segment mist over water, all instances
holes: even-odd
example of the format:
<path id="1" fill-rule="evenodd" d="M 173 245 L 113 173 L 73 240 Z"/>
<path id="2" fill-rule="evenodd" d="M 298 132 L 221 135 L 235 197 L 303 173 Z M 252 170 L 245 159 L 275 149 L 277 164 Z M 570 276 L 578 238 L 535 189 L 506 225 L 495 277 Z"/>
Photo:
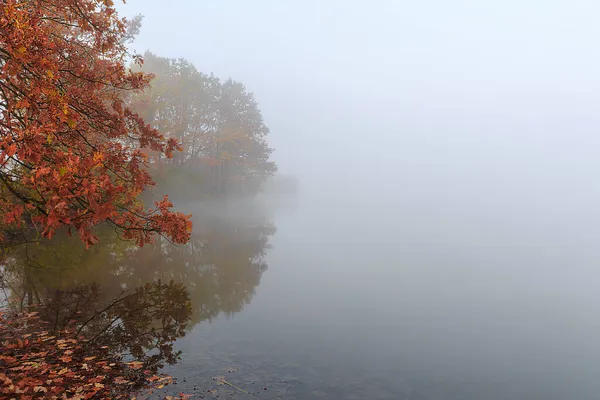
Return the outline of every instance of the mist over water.
<path id="1" fill-rule="evenodd" d="M 276 191 L 277 185 L 254 197 L 211 200 L 189 197 L 184 178 L 171 194 L 178 210 L 193 214 L 194 231 L 189 245 L 175 246 L 162 240 L 134 252 L 109 234 L 92 253 L 79 252 L 65 236 L 33 253 L 33 257 L 60 268 L 47 276 L 33 270 L 21 276 L 24 253 L 12 253 L 4 267 L 12 280 L 54 289 L 94 283 L 102 288 L 99 304 L 110 303 L 111 295 L 160 279 L 183 284 L 191 297 L 192 318 L 175 348 L 182 351 L 182 361 L 163 369 L 178 380 L 173 392 L 206 393 L 216 385 L 212 377 L 225 375 L 229 381 L 263 399 L 362 399 L 453 400 L 506 399 L 583 400 L 600 398 L 600 211 L 600 79 L 597 47 L 599 3 L 588 1 L 506 1 L 495 4 L 473 0 L 408 2 L 404 1 L 184 1 L 132 0 L 118 8 L 126 15 L 144 14 L 142 29 L 133 46 L 140 52 L 150 49 L 165 57 L 185 57 L 203 73 L 242 80 L 261 106 L 279 175 L 297 180 L 297 190 Z M 243 399 L 246 395 L 229 387 L 219 387 L 224 398 Z M 66 272 L 63 266 L 74 264 L 76 272 Z"/>
<path id="2" fill-rule="evenodd" d="M 398 193 L 384 197 L 346 193 L 336 190 L 311 191 L 304 181 L 293 209 L 279 212 L 273 219 L 277 227 L 266 261 L 269 266 L 251 302 L 240 313 L 227 318 L 218 318 L 210 325 L 198 325 L 180 343 L 185 359 L 173 372 L 193 381 L 233 365 L 245 372 L 235 377 L 249 385 L 266 381 L 269 388 L 306 386 L 304 390 L 292 391 L 287 398 L 313 398 L 316 392 L 327 398 L 352 398 L 366 395 L 376 398 L 402 398 L 408 396 L 425 399 L 474 398 L 528 398 L 537 399 L 596 398 L 598 365 L 597 360 L 600 350 L 596 340 L 600 327 L 594 315 L 600 302 L 596 268 L 598 258 L 592 247 L 593 224 L 576 217 L 580 210 L 552 215 L 530 206 L 518 208 L 501 203 L 494 206 L 470 207 L 439 197 L 427 203 Z"/>
<path id="3" fill-rule="evenodd" d="M 381 392 L 369 392 L 368 398 L 452 399 L 479 398 L 596 399 L 600 325 L 596 316 L 600 304 L 599 203 L 599 99 L 598 59 L 593 41 L 598 28 L 589 18 L 599 6 L 591 2 L 505 2 L 493 5 L 474 1 L 446 2 L 313 2 L 268 4 L 260 1 L 188 6 L 203 23 L 192 30 L 200 39 L 195 49 L 180 46 L 189 30 L 173 29 L 169 39 L 161 38 L 148 26 L 137 44 L 184 54 L 219 74 L 239 76 L 256 93 L 273 134 L 274 155 L 281 169 L 298 177 L 300 186 L 293 212 L 278 214 L 266 273 L 251 304 L 230 321 L 199 328 L 186 338 L 197 350 L 211 343 L 210 332 L 218 330 L 220 349 L 255 348 L 257 358 L 272 363 L 272 376 L 285 375 L 286 363 L 299 365 L 296 377 L 328 398 L 350 398 L 376 379 L 385 379 Z M 155 6 L 146 6 L 147 25 L 174 17 L 177 7 L 159 15 Z M 308 391 L 296 398 L 311 398 L 315 393 Z"/>
<path id="4" fill-rule="evenodd" d="M 598 167 L 590 150 L 596 140 L 584 128 L 567 133 L 580 138 L 560 145 L 561 137 L 516 139 L 469 131 L 455 135 L 468 143 L 469 152 L 447 137 L 445 146 L 419 141 L 426 132 L 416 130 L 411 149 L 400 148 L 397 155 L 355 162 L 330 163 L 322 173 L 300 171 L 300 190 L 293 199 L 294 206 L 271 214 L 277 228 L 266 260 L 269 266 L 251 303 L 239 314 L 195 329 L 181 343 L 185 355 L 182 374 L 192 380 L 207 351 L 229 360 L 225 364 L 244 365 L 246 370 L 262 370 L 274 382 L 301 382 L 307 389 L 283 398 L 313 398 L 315 392 L 328 399 L 366 395 L 375 398 L 455 399 L 503 398 L 552 399 L 595 399 L 600 388 L 597 384 L 600 324 L 595 316 L 600 305 L 598 268 L 600 257 L 595 244 L 599 236 L 596 212 L 599 188 L 591 172 Z M 521 124 L 510 129 L 527 132 Z"/>

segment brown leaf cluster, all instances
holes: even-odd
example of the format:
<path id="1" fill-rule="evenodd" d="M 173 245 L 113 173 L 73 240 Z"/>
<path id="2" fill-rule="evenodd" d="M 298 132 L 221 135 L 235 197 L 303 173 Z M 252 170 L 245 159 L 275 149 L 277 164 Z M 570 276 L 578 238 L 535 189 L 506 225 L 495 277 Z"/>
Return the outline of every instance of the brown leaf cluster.
<path id="1" fill-rule="evenodd" d="M 0 397 L 26 400 L 39 398 L 50 399 L 126 399 L 141 390 L 147 392 L 155 388 L 160 388 L 172 381 L 171 377 L 152 374 L 150 370 L 142 370 L 143 363 L 134 361 L 124 361 L 120 355 L 113 352 L 110 347 L 94 343 L 77 336 L 74 329 L 67 328 L 52 335 L 48 326 L 34 313 L 2 313 L 0 317 L 0 382 Z"/>

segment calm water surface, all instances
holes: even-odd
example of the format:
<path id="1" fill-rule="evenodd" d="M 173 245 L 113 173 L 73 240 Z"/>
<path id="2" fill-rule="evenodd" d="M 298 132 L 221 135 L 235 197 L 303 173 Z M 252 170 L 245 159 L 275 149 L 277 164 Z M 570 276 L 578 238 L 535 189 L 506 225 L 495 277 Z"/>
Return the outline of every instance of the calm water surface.
<path id="1" fill-rule="evenodd" d="M 44 265 L 53 264 L 56 271 L 33 269 L 26 278 L 16 273 L 24 258 L 16 252 L 7 264 L 14 281 L 34 281 L 38 292 L 69 288 L 94 282 L 105 295 L 94 308 L 114 297 L 159 278 L 183 283 L 191 298 L 192 314 L 186 335 L 175 342 L 175 348 L 182 351 L 181 362 L 163 369 L 178 379 L 178 385 L 168 389 L 212 397 L 241 399 L 253 397 L 229 386 L 217 384 L 213 377 L 224 376 L 228 382 L 262 399 L 313 399 L 600 399 L 600 318 L 599 252 L 595 249 L 599 233 L 595 219 L 579 217 L 577 207 L 563 207 L 550 212 L 530 203 L 511 208 L 501 204 L 472 204 L 447 198 L 439 202 L 405 195 L 394 198 L 300 193 L 290 204 L 241 206 L 195 213 L 195 235 L 191 245 L 175 248 L 163 242 L 137 251 L 110 239 L 87 254 L 66 239 L 53 245 L 51 250 L 30 250 L 29 257 Z"/>
<path id="2" fill-rule="evenodd" d="M 576 206 L 546 210 L 535 204 L 471 204 L 463 199 L 436 201 L 405 196 L 385 199 L 317 194 L 300 196 L 294 212 L 275 213 L 273 219 L 278 231 L 269 239 L 272 247 L 264 259 L 268 267 L 251 301 L 239 314 L 218 316 L 211 324 L 199 324 L 177 345 L 184 351 L 183 362 L 172 371 L 185 378 L 188 389 L 205 377 L 223 375 L 265 398 L 512 399 L 600 399 L 598 376 L 600 372 L 600 320 L 595 316 L 600 306 L 599 255 L 593 241 L 598 238 L 597 218 L 579 216 Z"/>

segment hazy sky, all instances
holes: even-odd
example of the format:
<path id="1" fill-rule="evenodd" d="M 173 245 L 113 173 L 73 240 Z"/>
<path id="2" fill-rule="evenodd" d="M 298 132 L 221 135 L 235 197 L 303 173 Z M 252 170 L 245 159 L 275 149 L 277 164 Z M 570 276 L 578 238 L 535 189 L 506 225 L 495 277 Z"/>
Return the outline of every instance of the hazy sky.
<path id="1" fill-rule="evenodd" d="M 140 52 L 149 49 L 162 56 L 188 58 L 202 71 L 242 81 L 256 96 L 272 133 L 271 142 L 277 149 L 275 156 L 283 170 L 313 172 L 350 170 L 356 174 L 391 176 L 391 172 L 416 167 L 425 168 L 433 178 L 447 182 L 452 171 L 466 179 L 465 172 L 475 168 L 493 176 L 520 174 L 526 169 L 537 175 L 556 167 L 541 180 L 567 173 L 570 180 L 582 171 L 596 177 L 600 167 L 596 162 L 600 124 L 600 59 L 598 47 L 600 3 L 593 0 L 418 1 L 258 0 L 130 0 L 122 8 L 124 15 L 144 14 L 144 25 L 135 46 Z"/>

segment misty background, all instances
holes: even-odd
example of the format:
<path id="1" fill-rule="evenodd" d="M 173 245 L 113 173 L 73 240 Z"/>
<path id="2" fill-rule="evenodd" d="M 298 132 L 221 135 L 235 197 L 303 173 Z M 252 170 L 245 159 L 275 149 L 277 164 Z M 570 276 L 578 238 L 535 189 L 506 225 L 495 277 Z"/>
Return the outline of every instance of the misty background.
<path id="1" fill-rule="evenodd" d="M 596 164 L 599 88 L 597 38 L 600 32 L 594 18 L 600 8 L 594 1 L 519 1 L 491 2 L 469 1 L 448 2 L 356 1 L 277 1 L 174 1 L 170 2 L 130 0 L 123 8 L 124 15 L 144 14 L 141 33 L 133 47 L 142 53 L 148 49 L 167 57 L 186 57 L 202 71 L 240 80 L 254 93 L 272 133 L 269 141 L 276 150 L 274 157 L 281 171 L 299 175 L 305 184 L 337 185 L 341 191 L 423 199 L 442 196 L 445 202 L 517 208 L 525 206 L 536 208 L 554 203 L 561 208 L 591 207 L 597 193 Z"/>
<path id="2" fill-rule="evenodd" d="M 600 86 L 597 17 L 600 5 L 593 1 L 340 1 L 182 1 L 130 0 L 121 9 L 125 15 L 144 14 L 143 26 L 134 46 L 141 53 L 148 49 L 167 57 L 185 57 L 205 72 L 240 80 L 255 95 L 271 133 L 269 142 L 276 150 L 273 156 L 281 172 L 299 177 L 298 217 L 279 216 L 267 272 L 251 305 L 224 327 L 214 326 L 221 338 L 242 334 L 255 338 L 251 345 L 264 350 L 262 357 L 292 349 L 318 357 L 325 347 L 334 365 L 352 353 L 367 371 L 394 375 L 395 367 L 429 371 L 427 375 L 478 382 L 483 378 L 506 382 L 502 395 L 523 384 L 530 398 L 597 398 L 600 321 L 596 318 L 600 304 L 599 206 Z"/>

